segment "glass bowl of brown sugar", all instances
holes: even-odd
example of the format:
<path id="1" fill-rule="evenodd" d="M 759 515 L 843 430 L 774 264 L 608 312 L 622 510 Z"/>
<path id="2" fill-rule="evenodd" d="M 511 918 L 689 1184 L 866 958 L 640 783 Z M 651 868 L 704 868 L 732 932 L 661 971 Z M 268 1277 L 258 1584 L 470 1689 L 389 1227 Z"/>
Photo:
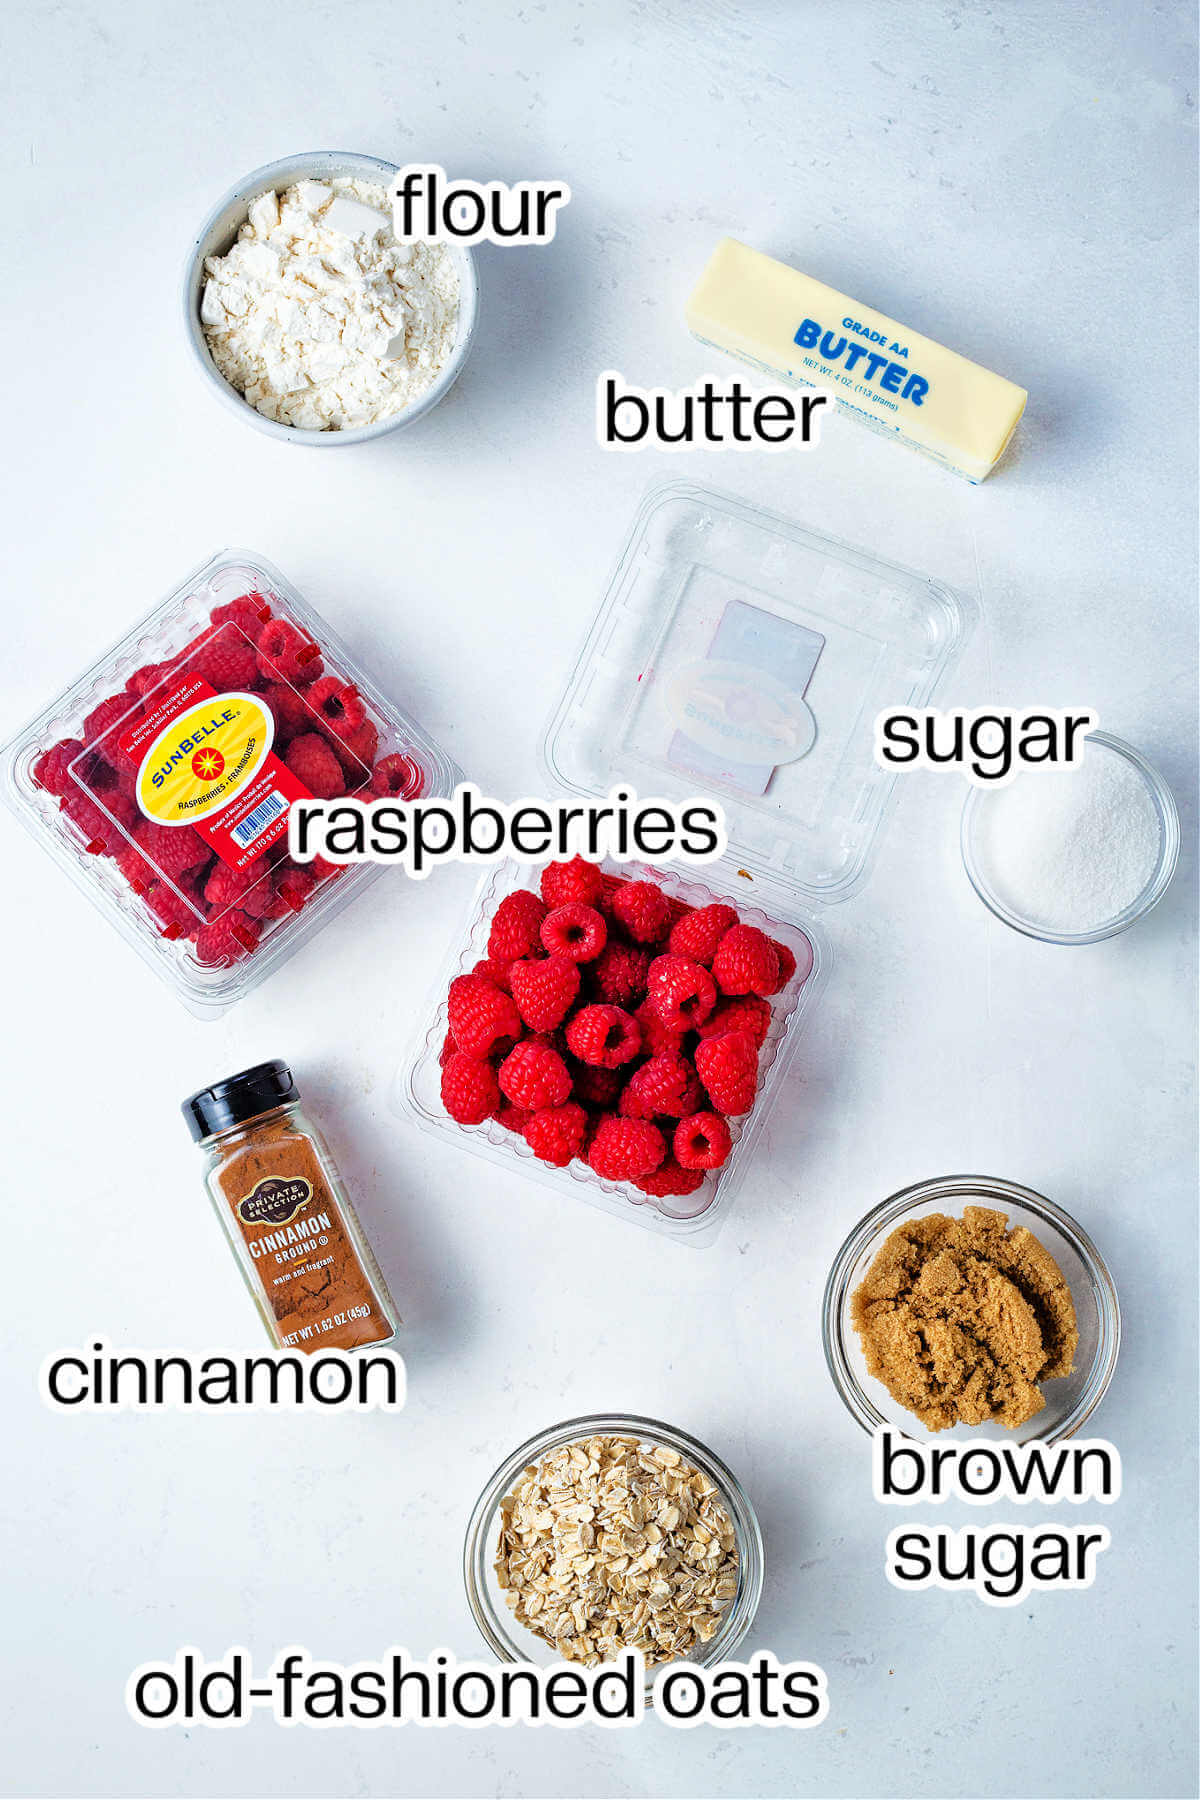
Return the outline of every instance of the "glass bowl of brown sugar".
<path id="1" fill-rule="evenodd" d="M 847 1409 L 869 1433 L 885 1425 L 917 1441 L 968 1442 L 983 1433 L 1017 1442 L 1057 1442 L 1077 1434 L 1099 1404 L 1115 1368 L 1120 1340 L 1120 1312 L 1115 1285 L 1100 1253 L 1083 1228 L 1057 1205 L 1028 1188 L 1000 1178 L 958 1175 L 925 1181 L 890 1196 L 861 1218 L 838 1251 L 827 1282 L 823 1307 L 824 1349 L 832 1379 Z M 907 1238 L 918 1242 L 938 1228 L 920 1224 L 938 1215 L 954 1221 L 977 1218 L 970 1209 L 986 1209 L 980 1228 L 1000 1229 L 986 1215 L 1004 1215 L 1008 1233 L 1060 1281 L 1069 1293 L 1069 1304 L 1057 1283 L 1059 1306 L 1068 1320 L 1072 1308 L 1077 1339 L 1046 1355 L 1046 1371 L 1062 1366 L 1064 1372 L 1036 1377 L 1043 1403 L 1029 1416 L 1007 1426 L 998 1412 L 969 1425 L 957 1418 L 954 1395 L 936 1411 L 924 1405 L 919 1413 L 897 1395 L 912 1399 L 913 1385 L 903 1368 L 888 1369 L 889 1342 L 906 1348 L 907 1327 L 888 1340 L 873 1330 L 869 1346 L 861 1328 L 870 1315 L 869 1295 L 880 1290 L 881 1259 L 896 1258 L 895 1243 L 907 1256 Z M 1032 1286 L 1024 1293 L 1004 1296 L 1004 1331 L 1011 1330 L 1013 1306 L 1033 1333 L 1040 1322 L 1049 1338 L 1057 1327 Z M 933 1382 L 940 1347 L 918 1326 L 921 1382 Z M 969 1380 L 961 1390 L 968 1398 L 960 1410 L 971 1413 Z M 1033 1246 L 1020 1234 L 1022 1227 L 1037 1243 Z M 1004 1347 L 992 1345 L 1001 1363 Z M 1025 1408 L 1010 1407 L 1014 1418 Z M 874 1286 L 864 1287 L 874 1270 Z"/>

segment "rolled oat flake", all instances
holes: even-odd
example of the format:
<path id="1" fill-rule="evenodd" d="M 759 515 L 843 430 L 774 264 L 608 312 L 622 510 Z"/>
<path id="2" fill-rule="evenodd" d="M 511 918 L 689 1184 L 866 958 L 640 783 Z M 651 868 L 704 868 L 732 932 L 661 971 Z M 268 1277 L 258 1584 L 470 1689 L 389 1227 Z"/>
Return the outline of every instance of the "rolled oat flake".
<path id="1" fill-rule="evenodd" d="M 301 1110 L 300 1098 L 287 1063 L 273 1059 L 193 1093 L 181 1106 L 190 1131 L 205 1153 L 208 1190 L 247 1285 L 276 1348 L 313 1352 L 330 1348 L 348 1350 L 384 1344 L 395 1336 L 399 1321 L 394 1304 L 322 1137 Z"/>

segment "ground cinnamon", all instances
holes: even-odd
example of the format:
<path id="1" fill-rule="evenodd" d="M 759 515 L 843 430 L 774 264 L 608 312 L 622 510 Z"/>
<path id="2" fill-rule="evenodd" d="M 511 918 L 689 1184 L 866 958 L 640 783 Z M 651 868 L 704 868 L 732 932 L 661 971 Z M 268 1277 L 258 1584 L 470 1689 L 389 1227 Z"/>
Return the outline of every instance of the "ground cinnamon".
<path id="1" fill-rule="evenodd" d="M 302 1113 L 290 1070 L 279 1061 L 259 1065 L 191 1096 L 182 1107 L 192 1132 L 206 1152 L 208 1188 L 256 1304 L 277 1347 L 313 1351 L 326 1348 L 352 1349 L 384 1343 L 396 1334 L 395 1308 L 322 1138 Z"/>

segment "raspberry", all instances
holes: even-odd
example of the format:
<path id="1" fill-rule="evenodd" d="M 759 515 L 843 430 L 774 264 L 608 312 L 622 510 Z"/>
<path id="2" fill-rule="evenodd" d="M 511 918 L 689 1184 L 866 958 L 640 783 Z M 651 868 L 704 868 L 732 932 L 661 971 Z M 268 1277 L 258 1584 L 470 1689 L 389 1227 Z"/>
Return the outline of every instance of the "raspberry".
<path id="1" fill-rule="evenodd" d="M 317 886 L 315 876 L 302 867 L 290 866 L 278 872 L 272 889 L 263 897 L 255 889 L 243 904 L 248 912 L 254 910 L 250 903 L 256 896 L 264 908 L 260 916 L 273 920 L 301 911 Z"/>
<path id="2" fill-rule="evenodd" d="M 134 843 L 151 865 L 154 877 L 173 880 L 204 862 L 212 852 L 191 826 L 170 827 L 143 820 L 133 833 Z"/>
<path id="3" fill-rule="evenodd" d="M 592 1138 L 587 1157 L 588 1164 L 601 1178 L 616 1181 L 636 1181 L 649 1175 L 662 1164 L 666 1156 L 666 1144 L 659 1129 L 648 1121 L 609 1115 L 602 1118 Z"/>
<path id="4" fill-rule="evenodd" d="M 772 939 L 780 964 L 780 988 L 796 978 L 801 985 L 807 980 L 813 968 L 814 956 L 812 945 L 806 937 L 802 937 L 801 948 L 798 956 L 785 944 Z"/>
<path id="5" fill-rule="evenodd" d="M 347 780 L 347 791 L 357 792 L 369 785 L 372 775 L 372 767 L 378 744 L 378 731 L 373 721 L 365 717 L 347 738 L 331 734 L 330 741 L 340 762 Z"/>
<path id="6" fill-rule="evenodd" d="M 539 1159 L 557 1167 L 565 1167 L 582 1149 L 588 1125 L 587 1115 L 581 1105 L 569 1102 L 561 1106 L 541 1109 L 532 1113 L 522 1125 L 522 1134 Z"/>
<path id="7" fill-rule="evenodd" d="M 105 793 L 103 807 L 80 788 L 76 787 L 60 801 L 60 810 L 85 840 L 85 848 L 89 854 L 118 855 L 127 848 L 127 839 L 134 831 L 138 815 L 131 801 L 120 791 Z"/>
<path id="8" fill-rule="evenodd" d="M 649 1059 L 633 1073 L 620 1098 L 619 1111 L 622 1116 L 634 1118 L 650 1118 L 658 1114 L 682 1119 L 702 1103 L 702 1095 L 694 1068 L 688 1059 L 676 1051 L 666 1051 Z"/>
<path id="9" fill-rule="evenodd" d="M 507 965 L 518 959 L 538 954 L 541 948 L 540 929 L 547 910 L 539 897 L 526 890 L 518 890 L 507 895 L 500 901 L 493 918 L 488 941 L 488 957 Z"/>
<path id="10" fill-rule="evenodd" d="M 314 683 L 309 689 L 307 698 L 320 717 L 324 726 L 338 738 L 349 741 L 366 719 L 365 707 L 356 687 L 335 675 L 327 675 Z"/>
<path id="11" fill-rule="evenodd" d="M 605 892 L 603 875 L 598 866 L 578 856 L 569 861 L 548 864 L 542 872 L 540 883 L 541 895 L 551 909 L 570 903 L 576 903 L 595 908 L 599 906 Z"/>
<path id="12" fill-rule="evenodd" d="M 464 1125 L 479 1125 L 496 1113 L 502 1101 L 495 1072 L 489 1063 L 474 1058 L 457 1050 L 446 1062 L 441 1074 L 441 1098 L 447 1112 L 457 1123 Z"/>
<path id="13" fill-rule="evenodd" d="M 343 793 L 345 782 L 340 762 L 325 738 L 316 732 L 308 732 L 295 737 L 286 748 L 283 760 L 315 798 L 333 798 Z"/>
<path id="14" fill-rule="evenodd" d="M 679 955 L 668 954 L 658 957 L 651 963 L 648 980 L 648 999 L 666 1025 L 682 1030 L 693 1028 L 703 1022 L 716 1007 L 717 995 L 713 978 L 702 965 Z"/>
<path id="15" fill-rule="evenodd" d="M 682 1029 L 665 1023 L 650 999 L 645 999 L 633 1014 L 641 1029 L 643 1049 L 654 1055 L 667 1051 L 680 1051 L 685 1033 Z"/>
<path id="16" fill-rule="evenodd" d="M 713 959 L 712 972 L 718 987 L 727 995 L 751 993 L 766 995 L 775 991 L 779 976 L 778 958 L 771 940 L 756 927 L 737 924 L 723 935 Z"/>
<path id="17" fill-rule="evenodd" d="M 241 690 L 256 685 L 259 672 L 255 646 L 234 623 L 227 623 L 187 646 L 180 659 L 181 665 L 190 674 L 202 677 L 217 691 Z"/>
<path id="18" fill-rule="evenodd" d="M 613 941 L 608 943 L 595 962 L 592 972 L 595 989 L 603 1000 L 630 1009 L 646 998 L 648 973 L 652 957 L 649 951 Z"/>
<path id="19" fill-rule="evenodd" d="M 745 1031 L 750 1033 L 759 1048 L 765 1040 L 771 1019 L 771 1009 L 767 1001 L 755 995 L 745 995 L 721 1001 L 717 1008 L 698 1028 L 701 1039 L 719 1036 L 731 1031 Z"/>
<path id="20" fill-rule="evenodd" d="M 127 694 L 117 694 L 101 702 L 84 720 L 83 733 L 85 744 L 102 756 L 116 769 L 129 760 L 118 749 L 117 741 L 124 731 L 131 728 L 141 715 L 143 709 Z"/>
<path id="21" fill-rule="evenodd" d="M 609 1069 L 577 1062 L 572 1071 L 574 1097 L 583 1104 L 604 1111 L 611 1111 L 617 1104 L 624 1080 L 622 1069 Z"/>
<path id="22" fill-rule="evenodd" d="M 552 1031 L 562 1022 L 578 995 L 580 984 L 579 968 L 569 958 L 553 955 L 542 959 L 521 959 L 511 965 L 509 971 L 512 995 L 522 1019 L 533 1031 Z"/>
<path id="23" fill-rule="evenodd" d="M 485 958 L 474 964 L 471 973 L 487 978 L 496 987 L 507 993 L 511 993 L 511 983 L 509 977 L 509 967 L 501 963 Z"/>
<path id="24" fill-rule="evenodd" d="M 481 975 L 466 974 L 451 981 L 448 998 L 448 1023 L 458 1047 L 472 1057 L 486 1058 L 495 1050 L 506 1050 L 522 1036 L 521 1018 L 513 999 Z"/>
<path id="25" fill-rule="evenodd" d="M 234 909 L 222 914 L 216 921 L 210 921 L 198 932 L 195 942 L 196 955 L 200 962 L 209 966 L 229 966 L 256 948 L 261 932 L 258 922 L 239 910 Z"/>
<path id="26" fill-rule="evenodd" d="M 703 1185 L 705 1174 L 703 1170 L 680 1167 L 677 1161 L 669 1160 L 648 1175 L 635 1180 L 634 1185 L 642 1192 L 654 1198 L 688 1195 L 696 1191 Z"/>
<path id="27" fill-rule="evenodd" d="M 669 946 L 671 952 L 710 967 L 721 937 L 739 921 L 735 909 L 723 903 L 713 903 L 689 912 L 673 926 L 670 933 Z"/>
<path id="28" fill-rule="evenodd" d="M 371 791 L 374 795 L 409 799 L 419 796 L 423 787 L 423 778 L 420 768 L 411 758 L 398 753 L 393 753 L 381 758 L 372 771 L 370 783 Z"/>
<path id="29" fill-rule="evenodd" d="M 177 676 L 179 667 L 177 659 L 144 666 L 133 673 L 126 684 L 126 692 L 136 695 L 140 700 L 145 700 L 170 679 Z"/>
<path id="30" fill-rule="evenodd" d="M 500 1105 L 494 1116 L 496 1123 L 504 1128 L 517 1134 L 522 1133 L 527 1119 L 531 1116 L 526 1110 L 515 1107 L 501 1099 Z"/>
<path id="31" fill-rule="evenodd" d="M 82 740 L 70 739 L 60 741 L 42 754 L 33 765 L 32 776 L 35 783 L 48 793 L 59 799 L 76 790 L 76 779 L 71 773 L 71 764 L 86 754 L 86 747 Z"/>
<path id="32" fill-rule="evenodd" d="M 312 716 L 304 699 L 294 688 L 285 683 L 268 683 L 262 696 L 270 709 L 275 723 L 275 742 L 281 744 L 291 737 L 312 729 Z"/>
<path id="33" fill-rule="evenodd" d="M 581 1061 L 594 1066 L 611 1069 L 629 1061 L 641 1050 L 641 1031 L 636 1021 L 627 1011 L 614 1005 L 603 1004 L 584 1006 L 568 1024 L 566 1034 L 568 1047 L 573 1055 Z"/>
<path id="34" fill-rule="evenodd" d="M 728 1157 L 731 1146 L 731 1135 L 725 1119 L 718 1113 L 702 1110 L 682 1119 L 675 1130 L 673 1148 L 676 1160 L 683 1168 L 702 1170 L 720 1167 Z"/>
<path id="35" fill-rule="evenodd" d="M 696 1050 L 696 1069 L 716 1111 L 728 1115 L 737 1115 L 749 1111 L 753 1104 L 757 1085 L 758 1050 L 753 1037 L 749 1032 L 736 1031 L 702 1041 Z"/>
<path id="36" fill-rule="evenodd" d="M 531 1039 L 516 1045 L 500 1065 L 499 1082 L 501 1090 L 514 1105 L 533 1112 L 563 1105 L 570 1096 L 572 1083 L 566 1064 L 556 1051 Z"/>
<path id="37" fill-rule="evenodd" d="M 607 927 L 601 914 L 592 907 L 576 902 L 570 902 L 556 908 L 547 915 L 541 926 L 541 941 L 549 953 L 563 955 L 577 962 L 595 960 L 606 946 Z"/>
<path id="38" fill-rule="evenodd" d="M 622 882 L 612 893 L 610 904 L 613 916 L 634 941 L 643 944 L 657 944 L 666 938 L 671 925 L 671 915 L 667 898 L 657 886 L 647 881 Z"/>
<path id="39" fill-rule="evenodd" d="M 203 892 L 204 901 L 211 910 L 219 912 L 231 905 L 241 905 L 244 898 L 261 883 L 265 884 L 262 899 L 270 896 L 271 880 L 261 858 L 257 858 L 243 869 L 235 869 L 219 861 L 214 866 L 206 881 Z M 257 912 L 257 907 L 248 909 Z"/>
<path id="40" fill-rule="evenodd" d="M 237 625 L 247 636 L 256 641 L 262 630 L 263 625 L 271 618 L 271 611 L 265 597 L 253 591 L 217 606 L 210 614 L 210 625 L 217 626 L 231 622 Z"/>
<path id="41" fill-rule="evenodd" d="M 264 625 L 257 641 L 257 665 L 261 674 L 270 682 L 288 682 L 295 686 L 305 686 L 315 681 L 323 671 L 323 660 L 318 646 L 287 620 L 273 618 Z"/>
<path id="42" fill-rule="evenodd" d="M 147 906 L 151 909 L 162 928 L 162 935 L 170 941 L 195 935 L 204 924 L 203 913 L 185 894 L 166 882 L 158 881 L 151 884 L 144 896 Z"/>

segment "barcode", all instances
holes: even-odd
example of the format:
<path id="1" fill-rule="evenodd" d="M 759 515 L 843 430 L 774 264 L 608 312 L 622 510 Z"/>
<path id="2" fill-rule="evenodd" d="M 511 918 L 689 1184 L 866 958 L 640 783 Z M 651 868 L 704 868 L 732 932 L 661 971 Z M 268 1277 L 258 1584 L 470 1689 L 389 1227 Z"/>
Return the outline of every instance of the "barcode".
<path id="1" fill-rule="evenodd" d="M 265 827 L 287 809 L 288 802 L 279 791 L 274 791 L 254 808 L 244 820 L 230 829 L 230 835 L 240 848 L 246 848 L 257 838 Z"/>

